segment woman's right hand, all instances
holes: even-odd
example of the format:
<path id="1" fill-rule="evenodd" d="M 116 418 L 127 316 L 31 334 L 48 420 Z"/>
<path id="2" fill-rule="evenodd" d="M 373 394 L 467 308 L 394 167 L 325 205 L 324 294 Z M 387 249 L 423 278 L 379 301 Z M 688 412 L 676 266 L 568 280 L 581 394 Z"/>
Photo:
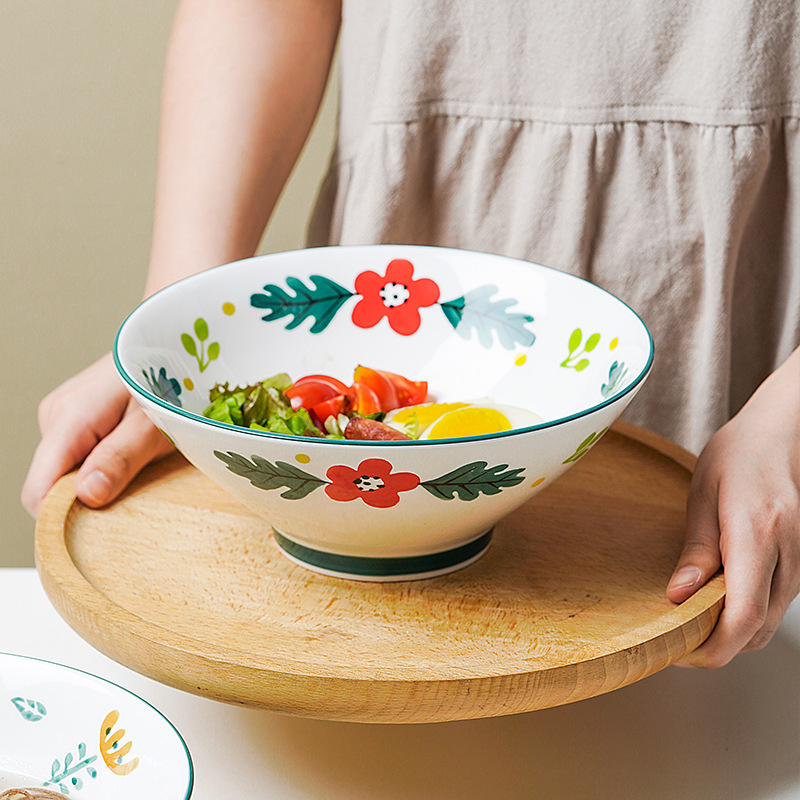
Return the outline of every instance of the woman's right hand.
<path id="1" fill-rule="evenodd" d="M 101 507 L 115 499 L 147 463 L 172 451 L 172 445 L 153 425 L 130 396 L 116 372 L 111 356 L 107 354 L 84 371 L 71 378 L 41 400 L 38 412 L 41 440 L 34 454 L 21 494 L 22 504 L 35 518 L 46 494 L 59 478 L 77 466 L 75 489 L 78 499 L 90 507 Z"/>
<path id="2" fill-rule="evenodd" d="M 164 78 L 152 250 L 145 297 L 179 279 L 209 267 L 254 255 L 264 228 L 310 131 L 324 92 L 337 39 L 341 14 L 341 0 L 235 0 L 181 0 L 171 35 Z M 148 462 L 172 449 L 129 396 L 108 355 L 49 394 L 38 408 L 42 436 L 22 491 L 22 503 L 35 516 L 46 493 L 61 476 L 80 464 L 75 480 L 76 496 L 87 505 L 97 508 L 113 500 Z"/>

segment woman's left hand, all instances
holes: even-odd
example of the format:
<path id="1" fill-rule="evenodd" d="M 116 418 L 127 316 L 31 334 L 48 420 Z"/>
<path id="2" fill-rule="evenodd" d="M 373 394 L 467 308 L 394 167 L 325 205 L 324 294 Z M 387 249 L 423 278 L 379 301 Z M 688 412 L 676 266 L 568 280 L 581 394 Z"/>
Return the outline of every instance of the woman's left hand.
<path id="1" fill-rule="evenodd" d="M 723 566 L 726 586 L 725 604 L 713 633 L 699 648 L 687 655 L 679 665 L 713 668 L 727 664 L 739 652 L 763 648 L 770 641 L 791 602 L 800 591 L 800 347 L 756 391 L 742 410 L 712 437 L 697 461 L 687 504 L 687 538 L 666 593 L 675 604 L 685 601 Z"/>

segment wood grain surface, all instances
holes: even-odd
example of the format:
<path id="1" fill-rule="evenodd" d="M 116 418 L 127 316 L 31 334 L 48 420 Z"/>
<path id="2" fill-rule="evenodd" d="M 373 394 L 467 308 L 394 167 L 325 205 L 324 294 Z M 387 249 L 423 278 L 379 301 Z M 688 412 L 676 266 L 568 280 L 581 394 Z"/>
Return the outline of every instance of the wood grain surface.
<path id="1" fill-rule="evenodd" d="M 712 631 L 724 602 L 724 579 L 719 575 L 679 607 L 666 600 L 665 589 L 684 539 L 686 497 L 695 457 L 667 441 L 633 426 L 617 423 L 595 448 L 564 475 L 497 526 L 490 551 L 471 567 L 436 579 L 386 584 L 354 582 L 319 575 L 289 562 L 274 544 L 269 526 L 176 455 L 148 467 L 116 503 L 102 511 L 88 509 L 75 499 L 71 475 L 62 479 L 48 495 L 36 525 L 36 564 L 50 600 L 76 632 L 105 654 L 158 681 L 214 699 L 311 717 L 369 722 L 428 722 L 513 714 L 567 703 L 617 689 L 658 671 L 697 647 Z"/>

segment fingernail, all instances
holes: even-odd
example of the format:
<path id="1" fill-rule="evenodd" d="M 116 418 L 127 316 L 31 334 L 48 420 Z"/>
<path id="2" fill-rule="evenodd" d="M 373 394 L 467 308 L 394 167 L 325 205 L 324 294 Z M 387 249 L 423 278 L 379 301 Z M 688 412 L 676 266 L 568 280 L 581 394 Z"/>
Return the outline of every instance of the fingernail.
<path id="1" fill-rule="evenodd" d="M 101 470 L 95 470 L 88 475 L 84 480 L 82 486 L 83 493 L 93 502 L 98 504 L 102 504 L 108 501 L 111 496 L 112 490 L 112 486 L 108 477 Z"/>
<path id="2" fill-rule="evenodd" d="M 677 590 L 691 588 L 695 586 L 700 581 L 702 574 L 699 568 L 690 566 L 678 570 L 672 578 L 669 585 L 669 590 Z"/>

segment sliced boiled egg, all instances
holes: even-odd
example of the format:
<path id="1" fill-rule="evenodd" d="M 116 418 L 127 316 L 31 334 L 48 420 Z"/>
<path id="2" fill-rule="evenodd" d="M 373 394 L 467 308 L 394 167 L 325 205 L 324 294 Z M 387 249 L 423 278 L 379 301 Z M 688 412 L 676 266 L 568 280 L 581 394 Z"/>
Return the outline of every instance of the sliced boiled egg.
<path id="1" fill-rule="evenodd" d="M 529 410 L 514 406 L 498 404 L 488 398 L 471 402 L 431 403 L 398 409 L 387 414 L 385 422 L 421 440 L 456 438 L 491 434 L 539 424 L 543 421 L 540 416 Z"/>

